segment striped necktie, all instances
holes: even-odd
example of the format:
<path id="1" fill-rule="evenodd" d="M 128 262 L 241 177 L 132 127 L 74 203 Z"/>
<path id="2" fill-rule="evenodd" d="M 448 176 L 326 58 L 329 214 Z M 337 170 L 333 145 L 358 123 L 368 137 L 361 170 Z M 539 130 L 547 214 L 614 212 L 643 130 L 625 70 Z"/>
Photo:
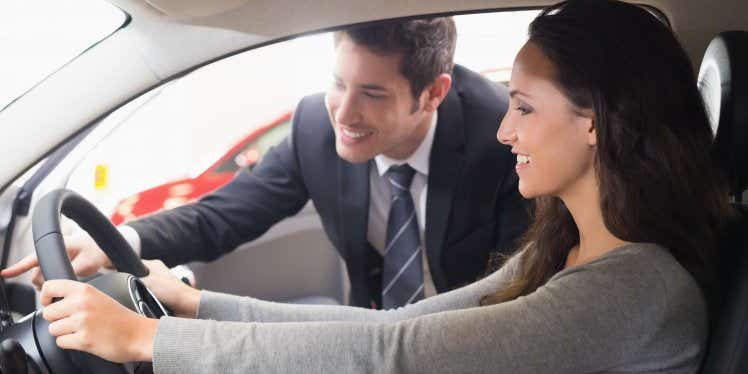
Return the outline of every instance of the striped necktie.
<path id="1" fill-rule="evenodd" d="M 422 262 L 422 256 L 416 212 L 410 190 L 410 186 L 415 170 L 406 164 L 398 166 L 391 166 L 386 175 L 390 184 L 391 198 L 391 204 L 388 218 L 382 277 L 382 299 L 383 309 L 391 309 L 417 301 L 424 297 L 424 288 Z"/>

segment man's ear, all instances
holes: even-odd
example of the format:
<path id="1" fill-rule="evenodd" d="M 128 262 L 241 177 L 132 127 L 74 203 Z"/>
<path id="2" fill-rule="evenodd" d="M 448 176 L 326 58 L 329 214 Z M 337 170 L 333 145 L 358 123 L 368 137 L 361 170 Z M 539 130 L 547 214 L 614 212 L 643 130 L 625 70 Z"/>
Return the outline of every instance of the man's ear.
<path id="1" fill-rule="evenodd" d="M 438 107 L 447 95 L 450 89 L 452 80 L 451 75 L 444 73 L 436 77 L 432 84 L 430 85 L 424 90 L 425 100 L 424 110 L 431 112 L 436 111 Z"/>

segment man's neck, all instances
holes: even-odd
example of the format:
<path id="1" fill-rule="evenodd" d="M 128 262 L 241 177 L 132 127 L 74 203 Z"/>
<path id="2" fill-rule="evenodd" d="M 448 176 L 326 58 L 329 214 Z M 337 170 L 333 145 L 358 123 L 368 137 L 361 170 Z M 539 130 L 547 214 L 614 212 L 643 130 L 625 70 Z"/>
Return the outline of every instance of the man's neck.
<path id="1" fill-rule="evenodd" d="M 435 115 L 435 112 L 426 116 L 421 122 L 408 140 L 399 145 L 398 146 L 383 153 L 383 155 L 396 160 L 404 160 L 412 156 L 413 154 L 423 142 L 430 128 Z"/>

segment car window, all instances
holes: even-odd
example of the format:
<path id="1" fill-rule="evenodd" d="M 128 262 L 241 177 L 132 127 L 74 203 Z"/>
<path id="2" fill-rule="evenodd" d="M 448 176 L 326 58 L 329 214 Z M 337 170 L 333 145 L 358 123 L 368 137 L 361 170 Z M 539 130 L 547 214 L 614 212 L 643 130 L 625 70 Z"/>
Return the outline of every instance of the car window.
<path id="1" fill-rule="evenodd" d="M 527 39 L 527 28 L 531 21 L 540 13 L 536 10 L 506 12 L 473 14 L 454 17 L 458 35 L 454 59 L 456 64 L 460 64 L 483 74 L 495 82 L 508 83 L 514 58 Z"/>
<path id="2" fill-rule="evenodd" d="M 272 124 L 267 128 L 263 128 L 264 131 L 252 134 L 250 138 L 248 135 L 248 143 L 239 147 L 239 150 L 228 155 L 214 171 L 216 173 L 234 173 L 239 169 L 245 167 L 251 168 L 258 163 L 269 148 L 277 144 L 290 133 L 291 120 L 286 120 L 276 124 Z M 249 139 L 255 139 L 250 141 Z"/>
<path id="3" fill-rule="evenodd" d="M 50 1 L 28 0 L 5 0 L 0 3 L 0 40 L 3 46 L 1 54 L 0 77 L 0 111 L 43 79 L 91 46 L 108 36 L 125 23 L 126 15 L 119 9 L 102 0 L 60 0 Z"/>
<path id="4" fill-rule="evenodd" d="M 148 100 L 139 99 L 114 112 L 110 117 L 117 117 L 116 129 L 89 154 L 69 178 L 68 187 L 92 200 L 117 223 L 192 201 L 228 182 L 240 168 L 255 165 L 270 147 L 278 143 L 289 133 L 291 112 L 302 97 L 325 90 L 331 82 L 334 54 L 332 33 L 328 32 L 300 37 L 240 53 L 205 66 L 172 82 Z M 455 62 L 482 74 L 499 85 L 508 81 L 514 56 L 527 39 L 527 27 L 539 10 L 522 10 L 454 16 L 458 33 Z"/>

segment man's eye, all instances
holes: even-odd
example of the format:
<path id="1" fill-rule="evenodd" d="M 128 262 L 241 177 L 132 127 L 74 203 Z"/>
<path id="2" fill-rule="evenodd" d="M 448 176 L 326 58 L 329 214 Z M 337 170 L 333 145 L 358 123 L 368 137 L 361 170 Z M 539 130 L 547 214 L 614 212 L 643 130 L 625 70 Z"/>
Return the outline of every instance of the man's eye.
<path id="1" fill-rule="evenodd" d="M 383 95 L 374 94 L 369 92 L 364 92 L 363 94 L 367 97 L 374 99 L 380 99 L 384 97 Z"/>

